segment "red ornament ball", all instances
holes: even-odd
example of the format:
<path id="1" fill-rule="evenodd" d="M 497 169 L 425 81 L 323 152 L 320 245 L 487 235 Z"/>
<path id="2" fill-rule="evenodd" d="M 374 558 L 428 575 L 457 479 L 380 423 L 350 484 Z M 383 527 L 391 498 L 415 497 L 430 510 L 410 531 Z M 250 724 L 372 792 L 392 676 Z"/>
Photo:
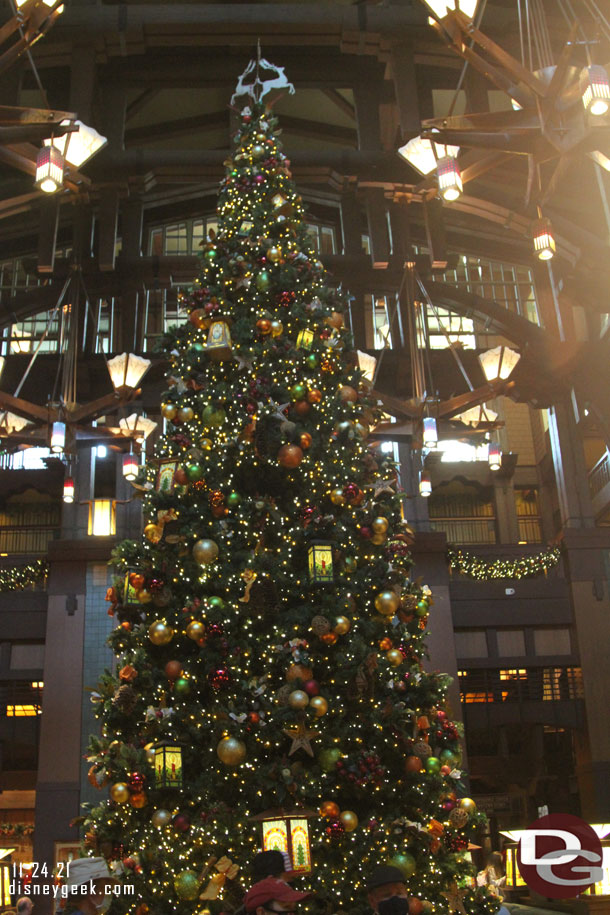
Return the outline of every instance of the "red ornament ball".
<path id="1" fill-rule="evenodd" d="M 164 670 L 166 675 L 170 681 L 174 681 L 181 677 L 182 673 L 182 665 L 180 661 L 172 660 L 166 663 Z"/>
<path id="2" fill-rule="evenodd" d="M 128 777 L 128 785 L 130 790 L 134 793 L 138 793 L 142 791 L 144 786 L 145 780 L 144 776 L 140 773 L 136 772 L 131 772 Z"/>
<path id="3" fill-rule="evenodd" d="M 345 828 L 342 822 L 337 819 L 330 822 L 326 828 L 326 833 L 328 837 L 332 840 L 337 840 L 341 838 L 345 832 Z"/>
<path id="4" fill-rule="evenodd" d="M 303 456 L 303 452 L 301 448 L 295 445 L 287 444 L 280 448 L 278 455 L 278 461 L 283 468 L 294 469 L 301 463 Z"/>
<path id="5" fill-rule="evenodd" d="M 372 535 L 372 533 L 371 529 L 367 526 L 362 526 L 359 531 L 360 535 L 363 539 L 370 539 Z"/>
<path id="6" fill-rule="evenodd" d="M 174 818 L 172 822 L 175 829 L 179 832 L 185 832 L 189 830 L 191 824 L 190 820 L 188 816 L 184 814 L 177 814 Z"/>
<path id="7" fill-rule="evenodd" d="M 311 697 L 315 696 L 319 694 L 319 684 L 314 680 L 307 680 L 303 685 L 303 690 Z"/>
<path id="8" fill-rule="evenodd" d="M 213 689 L 218 691 L 228 686 L 231 682 L 231 676 L 229 670 L 225 667 L 220 667 L 211 672 L 208 678 L 209 682 Z"/>

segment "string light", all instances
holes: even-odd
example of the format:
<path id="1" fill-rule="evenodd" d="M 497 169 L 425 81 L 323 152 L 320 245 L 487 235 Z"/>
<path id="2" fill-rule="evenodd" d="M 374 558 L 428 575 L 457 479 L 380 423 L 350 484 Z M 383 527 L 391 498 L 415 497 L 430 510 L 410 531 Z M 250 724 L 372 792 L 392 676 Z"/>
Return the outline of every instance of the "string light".
<path id="1" fill-rule="evenodd" d="M 39 559 L 29 564 L 17 567 L 0 569 L 0 592 L 3 593 L 14 591 L 23 590 L 36 584 L 45 579 L 48 573 L 48 563 L 44 560 Z"/>
<path id="2" fill-rule="evenodd" d="M 547 573 L 547 571 L 557 565 L 561 556 L 560 548 L 556 547 L 530 556 L 521 557 L 517 559 L 498 559 L 491 561 L 476 556 L 466 551 L 450 547 L 447 552 L 447 558 L 451 569 L 472 578 L 482 581 L 487 581 L 495 579 L 519 579 Z"/>

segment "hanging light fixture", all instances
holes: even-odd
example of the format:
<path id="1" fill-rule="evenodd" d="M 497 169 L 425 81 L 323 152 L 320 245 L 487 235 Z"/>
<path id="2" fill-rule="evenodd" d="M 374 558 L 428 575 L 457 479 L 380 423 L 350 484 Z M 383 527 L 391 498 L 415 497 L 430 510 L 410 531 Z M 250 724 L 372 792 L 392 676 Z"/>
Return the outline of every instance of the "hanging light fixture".
<path id="1" fill-rule="evenodd" d="M 556 249 L 556 245 L 550 220 L 544 217 L 539 217 L 534 224 L 532 234 L 534 246 L 534 251 L 538 258 L 544 261 L 552 258 Z"/>
<path id="2" fill-rule="evenodd" d="M 434 417 L 423 417 L 423 447 L 432 450 L 436 448 L 438 441 L 438 436 L 436 420 Z"/>
<path id="3" fill-rule="evenodd" d="M 430 477 L 427 471 L 421 471 L 419 481 L 419 493 L 421 497 L 427 498 L 431 495 L 432 491 L 432 486 Z"/>
<path id="4" fill-rule="evenodd" d="M 122 459 L 122 474 L 125 479 L 130 482 L 134 481 L 137 477 L 139 470 L 139 463 L 136 455 L 131 452 L 123 454 Z"/>
<path id="5" fill-rule="evenodd" d="M 140 443 L 144 442 L 145 440 L 157 426 L 157 423 L 138 413 L 132 413 L 128 417 L 119 419 L 119 427 L 127 431 L 135 433 L 135 440 Z"/>
<path id="6" fill-rule="evenodd" d="M 458 9 L 469 18 L 473 20 L 477 8 L 478 0 L 425 0 L 426 4 L 429 8 L 438 18 L 442 18 L 446 16 L 448 11 Z"/>
<path id="7" fill-rule="evenodd" d="M 446 146 L 442 144 L 435 143 L 431 140 L 418 135 L 398 149 L 398 154 L 404 159 L 417 171 L 424 176 L 434 171 L 437 165 L 437 161 L 445 156 L 457 157 L 461 148 L 457 146 Z"/>
<path id="8" fill-rule="evenodd" d="M 60 126 L 76 126 L 78 130 L 68 132 L 60 137 L 44 140 L 45 146 L 54 145 L 68 162 L 77 168 L 84 164 L 107 144 L 107 138 L 98 133 L 95 129 L 90 127 L 78 120 L 72 121 L 64 119 L 60 122 Z"/>
<path id="9" fill-rule="evenodd" d="M 458 199 L 462 193 L 463 189 L 461 174 L 456 158 L 452 156 L 446 156 L 438 161 L 437 166 L 438 187 L 442 198 L 448 202 L 452 202 Z"/>
<path id="10" fill-rule="evenodd" d="M 506 346 L 498 346 L 483 353 L 479 354 L 478 358 L 486 379 L 490 383 L 508 379 L 521 357 L 519 353 Z"/>
<path id="11" fill-rule="evenodd" d="M 66 427 L 65 422 L 57 421 L 52 424 L 52 431 L 51 435 L 50 448 L 53 453 L 62 453 L 65 447 Z"/>
<path id="12" fill-rule="evenodd" d="M 123 388 L 128 388 L 135 389 L 150 367 L 151 361 L 131 353 L 122 353 L 107 362 L 107 367 L 115 390 L 119 390 Z"/>
<path id="13" fill-rule="evenodd" d="M 581 72 L 580 82 L 582 101 L 586 112 L 595 116 L 600 116 L 606 114 L 610 106 L 610 84 L 608 74 L 605 68 L 600 65 L 590 65 Z"/>
<path id="14" fill-rule="evenodd" d="M 46 193 L 54 193 L 62 187 L 65 161 L 60 151 L 53 145 L 44 146 L 38 151 L 36 162 L 36 174 L 35 183 L 38 188 Z"/>
<path id="15" fill-rule="evenodd" d="M 358 367 L 363 374 L 363 379 L 371 383 L 373 382 L 377 363 L 377 358 L 365 352 L 358 350 L 357 353 Z"/>
<path id="16" fill-rule="evenodd" d="M 2 411 L 0 414 L 0 435 L 4 434 L 9 435 L 15 432 L 19 432 L 31 423 L 22 417 L 9 411 Z"/>
<path id="17" fill-rule="evenodd" d="M 502 459 L 502 452 L 499 444 L 490 441 L 488 448 L 488 463 L 491 471 L 497 471 L 501 469 Z"/>
<path id="18" fill-rule="evenodd" d="M 471 425 L 474 429 L 482 422 L 494 423 L 499 414 L 493 410 L 486 404 L 481 404 L 471 408 L 453 416 L 453 420 L 458 420 L 467 425 Z"/>
<path id="19" fill-rule="evenodd" d="M 75 490 L 75 485 L 73 477 L 66 477 L 64 481 L 63 488 L 63 499 L 64 503 L 70 504 L 74 502 Z"/>

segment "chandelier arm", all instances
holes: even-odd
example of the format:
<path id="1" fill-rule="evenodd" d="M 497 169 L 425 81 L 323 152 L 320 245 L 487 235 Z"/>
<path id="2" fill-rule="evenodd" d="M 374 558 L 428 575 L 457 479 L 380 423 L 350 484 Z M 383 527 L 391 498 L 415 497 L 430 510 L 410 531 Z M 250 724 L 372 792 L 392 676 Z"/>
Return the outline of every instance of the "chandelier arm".
<path id="1" fill-rule="evenodd" d="M 441 320 L 436 307 L 432 301 L 424 284 L 419 276 L 417 278 L 418 284 L 423 293 L 437 320 L 440 328 L 448 343 L 448 348 L 451 352 L 471 392 L 474 388 L 463 363 L 451 340 L 448 332 Z"/>
<path id="2" fill-rule="evenodd" d="M 404 287 L 406 280 L 408 269 L 409 268 L 405 267 L 401 284 L 396 297 L 394 305 L 394 312 L 390 319 L 389 326 L 390 330 L 391 330 L 398 308 L 399 299 Z M 374 388 L 380 369 L 386 347 L 384 347 L 381 351 L 379 358 L 376 365 L 375 370 L 371 384 L 371 387 Z"/>
<path id="3" fill-rule="evenodd" d="M 46 328 L 33 353 L 29 363 L 14 393 L 14 397 L 18 397 L 23 386 L 39 353 L 43 343 L 50 329 L 53 320 L 62 302 L 70 282 L 71 277 L 69 275 L 62 289 L 56 305 L 48 320 Z"/>

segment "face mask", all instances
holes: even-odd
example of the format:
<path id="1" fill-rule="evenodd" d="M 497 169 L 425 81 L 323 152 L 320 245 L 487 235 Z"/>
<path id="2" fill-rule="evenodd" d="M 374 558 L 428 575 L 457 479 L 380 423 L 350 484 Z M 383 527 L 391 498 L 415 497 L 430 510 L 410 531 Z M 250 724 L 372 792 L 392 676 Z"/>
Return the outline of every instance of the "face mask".
<path id="1" fill-rule="evenodd" d="M 407 915 L 409 907 L 409 902 L 408 897 L 395 895 L 382 900 L 378 904 L 378 909 L 379 915 Z"/>

